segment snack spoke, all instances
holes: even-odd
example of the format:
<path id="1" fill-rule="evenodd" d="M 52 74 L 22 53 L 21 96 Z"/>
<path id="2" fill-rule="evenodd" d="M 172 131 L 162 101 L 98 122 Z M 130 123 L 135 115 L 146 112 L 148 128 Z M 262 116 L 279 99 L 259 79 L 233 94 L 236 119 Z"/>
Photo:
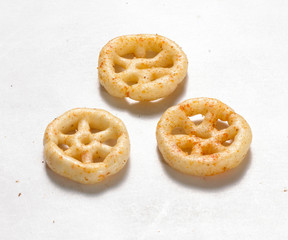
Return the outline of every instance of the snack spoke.
<path id="1" fill-rule="evenodd" d="M 232 139 L 236 136 L 237 132 L 237 130 L 235 126 L 232 125 L 227 128 L 222 130 L 221 130 L 217 133 L 215 137 L 219 142 L 223 142 L 227 140 Z"/>
<path id="2" fill-rule="evenodd" d="M 208 128 L 212 128 L 215 124 L 217 120 L 218 119 L 216 115 L 210 112 L 207 112 L 204 119 L 201 124 Z"/>
<path id="3" fill-rule="evenodd" d="M 72 146 L 65 151 L 65 154 L 71 157 L 75 157 L 73 156 L 77 155 L 77 149 L 75 145 Z"/>
<path id="4" fill-rule="evenodd" d="M 132 62 L 132 60 L 128 59 L 122 57 L 117 54 L 115 54 L 114 59 L 114 63 L 119 65 L 125 68 L 126 70 Z"/>
<path id="5" fill-rule="evenodd" d="M 110 138 L 114 136 L 114 134 L 111 128 L 108 128 L 103 131 L 101 131 L 97 133 L 95 133 L 92 135 L 94 140 L 98 141 L 99 142 L 104 142 Z"/>
<path id="6" fill-rule="evenodd" d="M 176 144 L 181 144 L 185 145 L 190 144 L 192 143 L 194 139 L 188 135 L 180 134 L 178 135 L 170 135 L 170 138 L 176 142 Z"/>
<path id="7" fill-rule="evenodd" d="M 147 83 L 151 81 L 152 81 L 152 76 L 151 72 L 147 71 L 143 70 L 145 71 L 143 71 L 139 73 L 139 77 L 138 84 L 142 84 Z"/>
<path id="8" fill-rule="evenodd" d="M 92 163 L 93 161 L 93 154 L 89 151 L 84 153 L 83 153 L 81 157 L 82 162 L 85 163 Z"/>
<path id="9" fill-rule="evenodd" d="M 192 148 L 191 154 L 197 155 L 201 155 L 202 151 L 202 146 L 200 142 L 195 144 L 194 144 Z"/>
<path id="10" fill-rule="evenodd" d="M 90 127 L 89 124 L 86 119 L 81 119 L 79 122 L 78 127 L 78 131 L 83 132 L 81 133 L 88 132 L 90 131 Z"/>
<path id="11" fill-rule="evenodd" d="M 222 152 L 226 150 L 224 146 L 221 144 L 217 142 L 212 143 L 214 144 L 214 149 L 218 150 L 216 151 L 218 152 Z"/>
<path id="12" fill-rule="evenodd" d="M 112 151 L 112 147 L 102 143 L 100 143 L 99 148 L 99 152 L 102 154 L 107 155 Z"/>
<path id="13" fill-rule="evenodd" d="M 186 116 L 183 128 L 189 132 L 189 134 L 194 134 L 197 130 L 197 126 L 193 123 L 194 122 L 190 120 L 189 117 Z"/>

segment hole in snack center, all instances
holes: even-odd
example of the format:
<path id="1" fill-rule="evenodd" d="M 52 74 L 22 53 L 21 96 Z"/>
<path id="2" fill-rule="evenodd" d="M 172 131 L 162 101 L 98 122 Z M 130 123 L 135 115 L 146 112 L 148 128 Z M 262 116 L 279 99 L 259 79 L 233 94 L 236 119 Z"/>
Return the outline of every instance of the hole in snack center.
<path id="1" fill-rule="evenodd" d="M 193 146 L 194 145 L 190 143 L 186 143 L 182 144 L 184 143 L 181 143 L 177 144 L 177 145 L 181 151 L 182 150 L 186 155 L 190 155 L 192 151 Z"/>
<path id="2" fill-rule="evenodd" d="M 215 125 L 215 127 L 217 130 L 221 130 L 225 129 L 229 127 L 229 125 L 227 121 L 223 121 L 219 119 L 218 119 Z"/>
<path id="3" fill-rule="evenodd" d="M 96 128 L 90 128 L 90 131 L 93 135 L 93 133 L 97 133 L 102 131 L 104 131 Z"/>
<path id="4" fill-rule="evenodd" d="M 108 139 L 110 140 L 106 140 L 105 142 L 102 143 L 111 147 L 115 146 L 117 143 L 117 139 Z"/>
<path id="5" fill-rule="evenodd" d="M 183 127 L 178 127 L 174 128 L 171 132 L 172 135 L 179 135 L 186 134 L 186 133 Z"/>
<path id="6" fill-rule="evenodd" d="M 137 75 L 133 74 L 129 75 L 126 79 L 126 84 L 130 86 L 137 84 L 139 79 Z"/>
<path id="7" fill-rule="evenodd" d="M 70 148 L 69 147 L 69 146 L 65 144 L 59 144 L 58 147 L 64 151 L 65 151 Z"/>
<path id="8" fill-rule="evenodd" d="M 81 143 L 85 145 L 89 145 L 90 144 L 92 140 L 90 136 L 88 135 L 84 136 L 81 138 Z"/>
<path id="9" fill-rule="evenodd" d="M 204 119 L 204 116 L 201 114 L 195 114 L 197 115 L 189 116 L 189 119 L 196 125 L 200 125 Z"/>
<path id="10" fill-rule="evenodd" d="M 123 67 L 117 64 L 116 64 L 113 66 L 114 68 L 115 73 L 119 73 L 124 71 L 127 70 Z"/>
<path id="11" fill-rule="evenodd" d="M 110 153 L 105 153 L 100 151 L 96 151 L 93 155 L 93 160 L 91 160 L 95 163 L 99 162 L 103 162 L 109 154 Z"/>
<path id="12" fill-rule="evenodd" d="M 71 130 L 67 132 L 64 133 L 67 135 L 72 135 L 76 133 L 77 131 L 77 129 L 73 129 L 75 130 Z"/>
<path id="13" fill-rule="evenodd" d="M 105 159 L 105 158 L 98 156 L 97 156 L 93 158 L 93 162 L 95 163 L 99 162 L 103 162 Z"/>
<path id="14" fill-rule="evenodd" d="M 78 122 L 76 122 L 72 124 L 67 126 L 63 127 L 61 130 L 62 133 L 67 135 L 71 135 L 75 134 L 78 130 Z"/>
<path id="15" fill-rule="evenodd" d="M 208 145 L 207 147 L 206 145 L 202 151 L 203 156 L 204 155 L 208 155 L 213 154 L 218 152 L 218 150 L 212 145 Z"/>
<path id="16" fill-rule="evenodd" d="M 145 59 L 146 58 L 155 58 L 153 57 L 157 56 L 158 52 L 153 51 L 150 50 L 146 51 Z"/>
<path id="17" fill-rule="evenodd" d="M 172 58 L 173 57 L 167 57 L 167 59 L 159 64 L 159 67 L 168 68 L 172 68 L 174 66 L 174 62 Z"/>
<path id="18" fill-rule="evenodd" d="M 147 52 L 146 50 L 145 57 L 146 58 L 153 58 L 158 55 L 159 52 L 151 51 L 153 50 L 148 50 Z M 135 54 L 136 53 L 129 53 L 121 56 L 122 58 L 131 59 L 137 58 Z"/>
<path id="19" fill-rule="evenodd" d="M 230 140 L 227 140 L 221 144 L 224 146 L 230 146 L 233 142 L 235 140 L 231 139 L 228 139 Z"/>
<path id="20" fill-rule="evenodd" d="M 79 119 L 77 118 L 73 119 L 72 119 L 69 121 L 68 119 L 67 123 L 63 124 L 61 128 L 60 129 L 61 132 L 66 135 L 71 135 L 75 134 L 78 130 Z"/>
<path id="21" fill-rule="evenodd" d="M 122 57 L 127 59 L 131 59 L 135 58 L 135 54 L 133 53 L 129 53 L 127 54 L 126 54 L 120 57 Z"/>

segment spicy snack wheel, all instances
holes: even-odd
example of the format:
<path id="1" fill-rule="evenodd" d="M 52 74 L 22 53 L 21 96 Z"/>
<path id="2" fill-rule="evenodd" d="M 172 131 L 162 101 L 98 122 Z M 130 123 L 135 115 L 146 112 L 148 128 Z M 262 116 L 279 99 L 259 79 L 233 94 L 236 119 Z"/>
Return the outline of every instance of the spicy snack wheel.
<path id="1" fill-rule="evenodd" d="M 95 109 L 79 108 L 68 111 L 50 123 L 46 129 L 44 137 L 44 154 L 46 162 L 53 171 L 74 181 L 86 184 L 92 184 L 104 180 L 107 176 L 115 174 L 123 168 L 129 157 L 130 147 L 129 137 L 125 126 L 122 121 L 108 112 L 103 110 Z"/>
<path id="2" fill-rule="evenodd" d="M 156 135 L 159 149 L 167 163 L 172 167 L 182 172 L 198 176 L 207 176 L 222 173 L 239 165 L 247 153 L 252 139 L 252 135 L 250 127 L 243 117 L 236 113 L 229 107 L 218 100 L 209 98 L 192 98 L 168 109 L 162 116 L 157 126 Z M 205 116 L 201 123 L 192 121 L 188 118 L 192 116 L 199 114 Z M 228 121 L 227 125 L 220 121 Z"/>
<path id="3" fill-rule="evenodd" d="M 185 54 L 176 43 L 162 36 L 150 34 L 139 34 L 137 35 L 129 35 L 117 37 L 106 44 L 102 49 L 99 56 L 99 64 L 98 69 L 100 84 L 106 89 L 110 95 L 122 98 L 127 97 L 140 101 L 149 101 L 165 97 L 174 91 L 179 83 L 184 79 L 186 75 L 188 62 Z"/>

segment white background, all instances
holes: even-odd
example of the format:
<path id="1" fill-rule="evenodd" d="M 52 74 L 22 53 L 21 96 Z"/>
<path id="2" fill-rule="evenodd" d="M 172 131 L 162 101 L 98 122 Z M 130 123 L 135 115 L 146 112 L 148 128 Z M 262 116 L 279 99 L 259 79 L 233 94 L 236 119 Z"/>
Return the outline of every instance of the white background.
<path id="1" fill-rule="evenodd" d="M 1 0 L 0 5 L 0 127 L 0 229 L 1 239 L 184 239 L 288 239 L 288 183 L 288 126 L 287 122 L 288 82 L 288 1 L 281 0 L 233 1 L 224 0 L 208 1 L 129 1 L 93 1 L 71 0 L 56 1 L 22 0 Z M 169 107 L 189 98 L 201 96 L 217 98 L 230 106 L 247 120 L 253 130 L 253 140 L 249 154 L 239 167 L 219 176 L 201 178 L 185 175 L 175 171 L 163 162 L 156 146 L 155 129 L 160 116 Z M 88 186 L 75 183 L 57 175 L 46 167 L 43 162 L 43 133 L 48 123 L 66 111 L 76 107 L 90 107 L 106 109 L 124 121 L 129 133 L 132 147 L 129 163 L 120 173 L 96 185 Z M 112 97 L 99 85 L 97 74 L 98 55 L 101 48 L 111 39 L 117 36 L 131 33 L 156 33 L 172 39 L 182 47 L 189 60 L 188 76 L 173 94 L 161 101 L 150 103 L 138 103 Z"/>

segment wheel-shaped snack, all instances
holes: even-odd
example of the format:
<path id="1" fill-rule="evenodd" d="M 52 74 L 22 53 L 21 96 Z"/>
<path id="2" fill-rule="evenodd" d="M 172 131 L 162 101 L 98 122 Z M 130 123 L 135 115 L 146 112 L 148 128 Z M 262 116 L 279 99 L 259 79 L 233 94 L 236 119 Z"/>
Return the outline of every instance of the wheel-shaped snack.
<path id="1" fill-rule="evenodd" d="M 103 110 L 95 109 L 80 108 L 68 111 L 50 123 L 46 129 L 44 137 L 44 154 L 46 162 L 53 171 L 61 175 L 78 182 L 86 184 L 93 184 L 104 180 L 107 176 L 112 175 L 121 170 L 129 158 L 130 146 L 129 137 L 124 123 L 119 119 L 108 112 Z"/>
<path id="2" fill-rule="evenodd" d="M 167 163 L 172 167 L 182 172 L 198 176 L 207 176 L 221 173 L 238 166 L 248 152 L 252 137 L 251 129 L 245 119 L 235 112 L 229 107 L 218 100 L 209 98 L 193 98 L 185 101 L 168 109 L 162 116 L 157 126 L 156 135 L 159 149 Z M 189 117 L 199 114 L 203 115 L 204 119 L 201 123 L 192 121 Z M 223 121 L 228 123 L 227 125 Z"/>
<path id="3" fill-rule="evenodd" d="M 99 63 L 98 70 L 100 82 L 110 95 L 122 98 L 127 97 L 140 101 L 149 101 L 158 99 L 166 96 L 173 92 L 177 86 L 186 76 L 188 62 L 185 54 L 176 43 L 162 36 L 150 34 L 140 34 L 136 35 L 129 35 L 117 37 L 106 44 L 102 49 L 99 56 Z"/>

